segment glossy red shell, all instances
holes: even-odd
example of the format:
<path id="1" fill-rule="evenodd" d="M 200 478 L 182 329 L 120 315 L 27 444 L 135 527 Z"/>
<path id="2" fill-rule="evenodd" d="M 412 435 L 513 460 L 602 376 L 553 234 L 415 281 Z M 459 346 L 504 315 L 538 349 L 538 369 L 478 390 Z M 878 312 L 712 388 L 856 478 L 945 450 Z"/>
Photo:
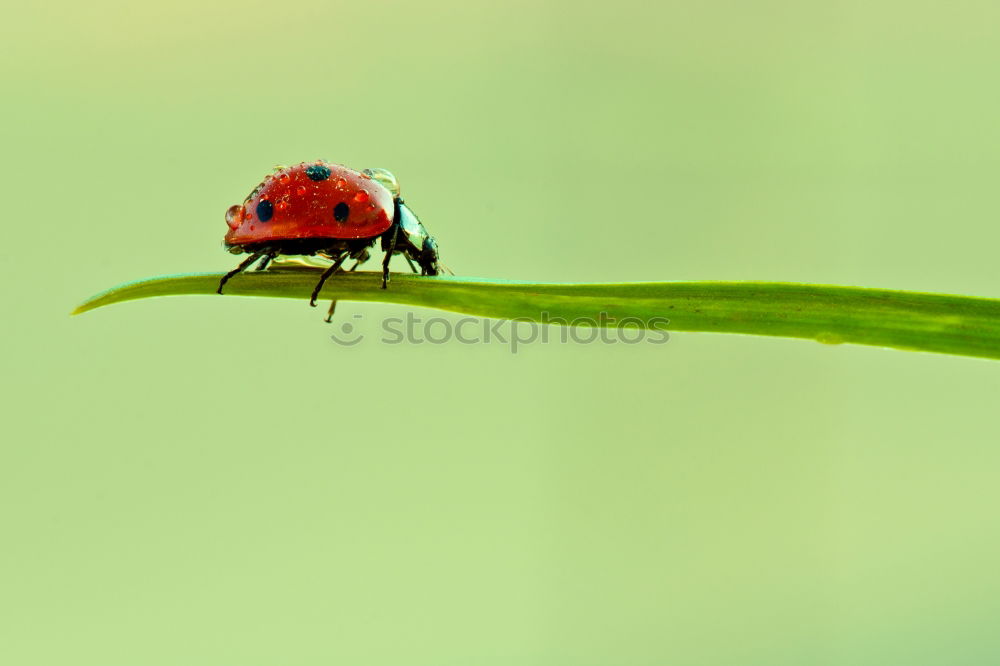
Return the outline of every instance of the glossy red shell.
<path id="1" fill-rule="evenodd" d="M 223 241 L 228 247 L 271 241 L 317 238 L 352 239 L 375 238 L 390 228 L 393 215 L 393 196 L 384 186 L 366 175 L 343 166 L 316 160 L 285 168 L 268 176 L 241 206 L 234 206 L 227 212 L 226 219 L 230 228 Z"/>

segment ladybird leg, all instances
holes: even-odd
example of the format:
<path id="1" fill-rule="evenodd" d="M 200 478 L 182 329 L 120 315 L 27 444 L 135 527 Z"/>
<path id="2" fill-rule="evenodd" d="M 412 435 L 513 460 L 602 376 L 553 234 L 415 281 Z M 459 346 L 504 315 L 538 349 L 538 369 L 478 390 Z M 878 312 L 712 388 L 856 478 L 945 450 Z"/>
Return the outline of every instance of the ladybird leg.
<path id="1" fill-rule="evenodd" d="M 257 266 L 256 271 L 264 271 L 277 254 L 270 252 L 264 256 L 263 261 Z"/>
<path id="2" fill-rule="evenodd" d="M 419 272 L 417 268 L 415 266 L 409 255 L 404 252 L 403 255 L 412 271 L 415 273 Z"/>
<path id="3" fill-rule="evenodd" d="M 385 251 L 382 267 L 382 289 L 386 289 L 389 281 L 389 264 L 395 249 L 398 233 L 399 225 L 393 225 L 392 232 L 388 247 Z"/>
<path id="4" fill-rule="evenodd" d="M 370 254 L 367 249 L 363 249 L 360 253 L 356 255 L 356 260 L 349 270 L 349 272 L 355 272 L 359 265 L 370 259 Z"/>
<path id="5" fill-rule="evenodd" d="M 337 302 L 336 300 L 332 300 L 325 321 L 327 323 L 331 323 L 334 313 L 336 308 Z"/>
<path id="6" fill-rule="evenodd" d="M 313 291 L 311 296 L 310 303 L 311 307 L 316 307 L 316 300 L 324 284 L 330 276 L 338 270 L 347 257 L 347 255 L 343 253 L 330 267 L 325 270 Z"/>
<path id="7" fill-rule="evenodd" d="M 224 275 L 219 284 L 217 291 L 218 294 L 222 294 L 224 285 L 228 282 L 230 278 L 243 271 L 263 255 L 259 252 L 255 252 L 242 262 L 236 268 Z"/>

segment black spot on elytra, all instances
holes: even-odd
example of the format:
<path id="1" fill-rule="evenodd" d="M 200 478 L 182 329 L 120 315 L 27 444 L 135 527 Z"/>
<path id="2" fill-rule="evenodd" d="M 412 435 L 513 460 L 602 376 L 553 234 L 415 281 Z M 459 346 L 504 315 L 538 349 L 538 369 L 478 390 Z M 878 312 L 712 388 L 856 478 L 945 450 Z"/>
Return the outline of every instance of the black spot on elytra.
<path id="1" fill-rule="evenodd" d="M 345 222 L 347 219 L 350 211 L 348 206 L 345 202 L 340 202 L 334 207 L 333 211 L 334 219 L 339 222 Z"/>
<path id="2" fill-rule="evenodd" d="M 269 222 L 273 215 L 273 204 L 268 200 L 261 200 L 256 207 L 256 212 L 258 217 L 261 222 Z"/>
<path id="3" fill-rule="evenodd" d="M 322 181 L 327 179 L 331 176 L 331 171 L 328 167 L 321 165 L 311 165 L 304 170 L 306 174 L 312 181 Z"/>

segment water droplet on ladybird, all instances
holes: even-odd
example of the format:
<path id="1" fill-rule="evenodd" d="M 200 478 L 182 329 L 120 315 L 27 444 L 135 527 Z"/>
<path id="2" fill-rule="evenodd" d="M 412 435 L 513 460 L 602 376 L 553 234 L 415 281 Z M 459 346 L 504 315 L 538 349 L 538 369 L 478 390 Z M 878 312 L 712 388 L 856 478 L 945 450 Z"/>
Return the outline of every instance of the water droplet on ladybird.
<path id="1" fill-rule="evenodd" d="M 354 199 L 356 202 L 363 203 L 369 200 L 369 194 L 364 190 L 360 190 L 354 195 Z"/>
<path id="2" fill-rule="evenodd" d="M 369 211 L 373 211 L 376 209 L 376 205 L 373 203 L 369 203 L 367 207 L 367 208 Z"/>
<path id="3" fill-rule="evenodd" d="M 285 172 L 282 172 L 278 177 L 279 181 L 283 184 L 287 184 L 286 185 L 290 182 L 291 178 L 289 174 Z"/>
<path id="4" fill-rule="evenodd" d="M 284 200 L 278 202 L 276 208 L 279 212 L 283 212 L 287 210 L 289 206 L 288 202 Z"/>
<path id="5" fill-rule="evenodd" d="M 233 205 L 226 211 L 225 218 L 227 225 L 234 230 L 241 224 L 244 218 L 244 211 L 242 206 L 238 205 Z"/>
<path id="6" fill-rule="evenodd" d="M 337 189 L 343 189 L 347 187 L 347 182 L 344 178 L 339 178 L 335 181 L 335 185 Z"/>
<path id="7" fill-rule="evenodd" d="M 303 196 L 307 193 L 307 188 L 301 185 L 296 188 L 296 194 L 299 196 Z"/>

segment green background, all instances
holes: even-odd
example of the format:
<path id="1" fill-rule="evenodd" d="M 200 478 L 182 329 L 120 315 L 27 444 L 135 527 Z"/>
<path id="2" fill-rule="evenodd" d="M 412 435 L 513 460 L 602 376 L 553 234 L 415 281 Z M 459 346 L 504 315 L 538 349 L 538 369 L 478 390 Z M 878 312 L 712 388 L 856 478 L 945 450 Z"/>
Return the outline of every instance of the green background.
<path id="1" fill-rule="evenodd" d="M 972 359 L 765 338 L 676 333 L 667 345 L 535 344 L 512 355 L 504 344 L 387 345 L 377 342 L 377 322 L 406 308 L 343 302 L 340 321 L 359 321 L 370 336 L 352 349 L 333 344 L 320 312 L 299 301 L 192 296 L 135 302 L 69 318 L 71 307 L 102 288 L 154 274 L 228 270 L 237 260 L 221 249 L 224 210 L 244 197 L 274 164 L 316 159 L 392 169 L 456 274 L 541 281 L 782 280 L 999 296 L 1000 8 L 996 2 L 395 2 L 71 2 L 20 3 L 5 10 L 2 123 L 4 205 L 0 508 L 0 662 L 26 665 L 521 664 L 984 664 L 1000 660 L 1000 493 L 997 413 L 1000 363 Z"/>

